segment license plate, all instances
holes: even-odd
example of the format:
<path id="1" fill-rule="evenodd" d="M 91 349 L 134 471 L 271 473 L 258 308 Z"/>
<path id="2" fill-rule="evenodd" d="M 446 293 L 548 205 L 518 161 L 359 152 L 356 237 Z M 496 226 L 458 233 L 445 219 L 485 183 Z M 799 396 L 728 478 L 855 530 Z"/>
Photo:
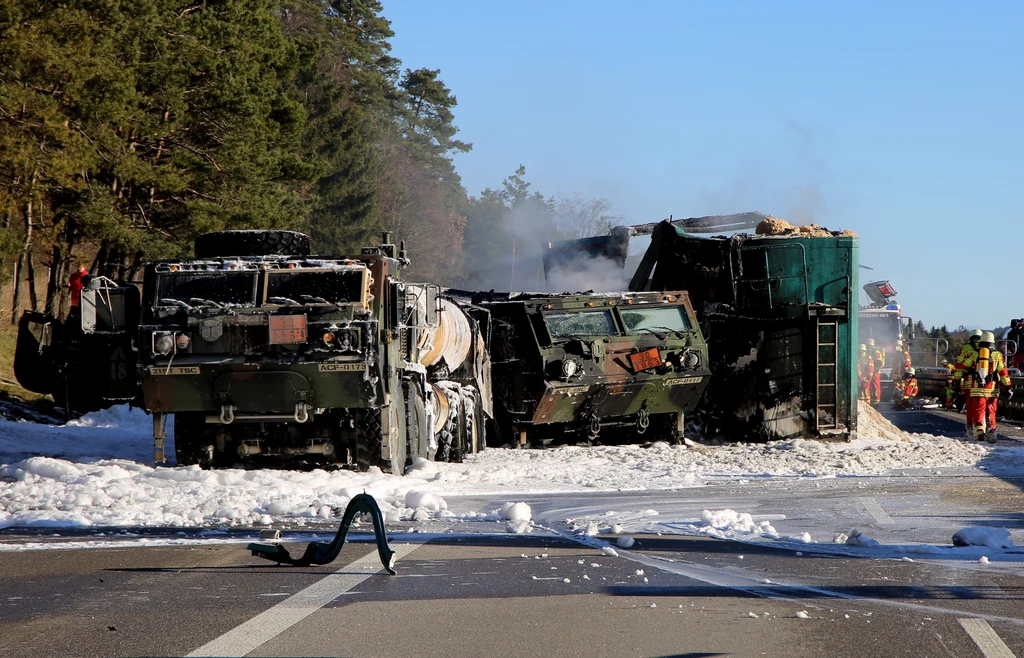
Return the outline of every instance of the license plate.
<path id="1" fill-rule="evenodd" d="M 366 368 L 366 363 L 362 362 L 356 363 L 324 363 L 318 364 L 318 372 L 363 372 Z"/>
<path id="2" fill-rule="evenodd" d="M 151 375 L 197 375 L 201 374 L 200 367 L 198 366 L 151 366 L 150 371 Z"/>
<path id="3" fill-rule="evenodd" d="M 634 372 L 638 372 L 657 367 L 663 364 L 658 348 L 653 348 L 647 350 L 629 355 L 629 359 Z"/>
<path id="4" fill-rule="evenodd" d="M 268 341 L 272 344 L 288 344 L 303 343 L 307 341 L 307 319 L 305 315 L 271 315 L 269 319 L 270 336 Z"/>
<path id="5" fill-rule="evenodd" d="M 701 382 L 702 377 L 687 377 L 677 379 L 667 380 L 665 383 L 666 386 L 684 385 L 691 384 L 696 384 Z"/>

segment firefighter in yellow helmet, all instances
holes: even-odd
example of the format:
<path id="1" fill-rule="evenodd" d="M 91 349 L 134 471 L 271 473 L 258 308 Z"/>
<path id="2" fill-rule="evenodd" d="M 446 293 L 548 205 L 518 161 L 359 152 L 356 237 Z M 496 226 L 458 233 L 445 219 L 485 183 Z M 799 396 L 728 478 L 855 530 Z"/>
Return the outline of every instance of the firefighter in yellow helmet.
<path id="1" fill-rule="evenodd" d="M 955 382 L 954 375 L 954 365 L 946 361 L 945 365 L 948 370 L 948 374 L 945 386 L 945 395 L 944 408 L 950 410 L 954 408 L 956 401 L 958 391 L 958 387 Z"/>
<path id="2" fill-rule="evenodd" d="M 868 356 L 873 360 L 873 373 L 870 382 L 870 402 L 873 406 L 877 406 L 881 398 L 881 370 L 885 364 L 885 351 L 875 348 L 875 342 L 873 338 L 869 338 L 867 342 L 867 350 Z"/>
<path id="3" fill-rule="evenodd" d="M 962 386 L 967 399 L 967 433 L 969 438 L 981 439 L 993 443 L 997 441 L 996 424 L 997 408 L 1000 388 L 1009 390 L 1011 383 L 1002 353 L 995 349 L 995 340 L 993 332 L 985 331 L 980 338 L 976 357 L 968 362 L 963 370 Z"/>
<path id="4" fill-rule="evenodd" d="M 906 409 L 911 407 L 913 400 L 919 395 L 919 388 L 915 370 L 914 368 L 909 368 L 902 377 L 902 395 L 897 408 Z"/>
<path id="5" fill-rule="evenodd" d="M 870 403 L 870 393 L 869 388 L 874 372 L 874 361 L 868 356 L 867 346 L 864 344 L 860 344 L 858 361 L 857 365 L 858 373 L 858 398 L 866 403 Z"/>
<path id="6" fill-rule="evenodd" d="M 898 342 L 896 348 L 896 352 L 893 354 L 891 366 L 891 376 L 894 382 L 901 380 L 903 375 L 908 369 L 912 367 L 912 363 L 909 348 L 909 343 L 905 342 Z"/>
<path id="7" fill-rule="evenodd" d="M 961 348 L 954 362 L 954 377 L 958 380 L 962 379 L 967 370 L 971 368 L 978 356 L 979 345 L 983 332 L 979 328 L 971 332 L 967 342 Z"/>

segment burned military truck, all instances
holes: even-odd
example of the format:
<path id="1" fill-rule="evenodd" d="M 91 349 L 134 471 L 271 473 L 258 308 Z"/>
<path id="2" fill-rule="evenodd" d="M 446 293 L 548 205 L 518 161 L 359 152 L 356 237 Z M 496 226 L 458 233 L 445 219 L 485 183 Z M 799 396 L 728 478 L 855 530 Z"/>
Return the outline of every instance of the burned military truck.
<path id="1" fill-rule="evenodd" d="M 31 311 L 25 312 L 20 319 L 14 363 L 15 376 L 23 387 L 36 393 L 52 395 L 58 409 L 63 410 L 67 419 L 114 405 L 136 401 L 138 396 L 137 353 L 134 343 L 140 308 L 140 294 L 136 286 L 119 284 L 105 277 L 89 277 L 81 295 L 80 302 L 63 321 L 49 314 Z"/>
<path id="2" fill-rule="evenodd" d="M 341 258 L 309 257 L 308 236 L 284 231 L 226 232 L 199 237 L 195 259 L 154 261 L 146 265 L 141 320 L 138 333 L 141 394 L 145 408 L 153 413 L 157 460 L 161 458 L 163 417 L 172 413 L 178 464 L 225 465 L 241 460 L 293 457 L 314 461 L 351 463 L 362 468 L 376 466 L 399 474 L 414 457 L 456 459 L 483 446 L 482 427 L 490 406 L 476 391 L 489 388 L 489 367 L 476 319 L 440 296 L 437 285 L 402 282 L 401 270 L 408 260 L 392 243 L 362 250 L 361 255 Z M 287 245 L 287 254 L 274 253 L 282 243 Z"/>
<path id="3" fill-rule="evenodd" d="M 652 239 L 629 284 L 630 291 L 687 290 L 709 345 L 711 378 L 699 413 L 706 435 L 740 439 L 856 437 L 856 381 L 858 238 L 851 233 L 830 232 L 819 227 L 803 230 L 757 212 L 734 215 L 696 218 L 614 229 L 607 235 L 576 242 L 553 243 L 545 260 L 545 269 L 577 267 L 598 257 L 625 264 L 629 237 L 648 234 Z M 715 232 L 785 225 L 779 235 L 747 234 L 704 236 Z"/>
<path id="4" fill-rule="evenodd" d="M 458 293 L 490 313 L 490 353 L 494 378 L 495 436 L 489 437 L 490 443 L 540 446 L 562 442 L 596 441 L 681 440 L 686 414 L 694 409 L 708 381 L 708 352 L 686 292 L 548 295 L 541 293 Z"/>

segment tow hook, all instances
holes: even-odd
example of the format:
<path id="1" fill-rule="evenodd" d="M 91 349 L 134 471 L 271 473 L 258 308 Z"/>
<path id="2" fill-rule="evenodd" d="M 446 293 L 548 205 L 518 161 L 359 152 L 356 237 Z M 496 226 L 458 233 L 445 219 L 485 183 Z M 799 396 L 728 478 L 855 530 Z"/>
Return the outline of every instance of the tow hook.
<path id="1" fill-rule="evenodd" d="M 309 419 L 308 406 L 306 402 L 296 402 L 294 417 L 297 423 L 305 423 Z"/>
<path id="2" fill-rule="evenodd" d="M 368 494 L 362 493 L 353 497 L 346 509 L 336 536 L 330 543 L 318 542 L 309 543 L 302 557 L 296 559 L 280 544 L 269 545 L 254 543 L 248 544 L 247 548 L 255 556 L 274 561 L 279 564 L 288 564 L 301 567 L 327 564 L 335 560 L 344 545 L 348 530 L 356 514 L 363 512 L 368 513 L 372 518 L 378 554 L 385 569 L 390 575 L 397 575 L 394 567 L 395 553 L 388 544 L 382 513 L 375 499 Z"/>
<path id="3" fill-rule="evenodd" d="M 220 413 L 220 422 L 226 425 L 231 424 L 234 420 L 234 405 L 226 404 L 222 405 Z"/>

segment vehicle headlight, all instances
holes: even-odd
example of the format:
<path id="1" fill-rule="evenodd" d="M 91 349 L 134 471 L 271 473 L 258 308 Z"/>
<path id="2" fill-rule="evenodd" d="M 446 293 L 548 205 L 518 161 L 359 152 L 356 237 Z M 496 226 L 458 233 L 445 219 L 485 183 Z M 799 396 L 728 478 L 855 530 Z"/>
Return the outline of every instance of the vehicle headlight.
<path id="1" fill-rule="evenodd" d="M 582 364 L 574 358 L 566 357 L 561 361 L 561 377 L 564 381 L 568 381 L 579 375 L 582 375 Z"/>
<path id="2" fill-rule="evenodd" d="M 156 354 L 165 355 L 169 354 L 174 350 L 175 342 L 172 334 L 163 332 L 154 335 L 153 349 Z"/>
<path id="3" fill-rule="evenodd" d="M 175 344 L 178 351 L 186 351 L 190 343 L 190 337 L 186 334 L 177 334 L 175 338 Z"/>
<path id="4" fill-rule="evenodd" d="M 698 367 L 701 361 L 699 353 L 691 351 L 689 351 L 684 354 L 682 361 L 684 367 L 690 369 Z"/>

